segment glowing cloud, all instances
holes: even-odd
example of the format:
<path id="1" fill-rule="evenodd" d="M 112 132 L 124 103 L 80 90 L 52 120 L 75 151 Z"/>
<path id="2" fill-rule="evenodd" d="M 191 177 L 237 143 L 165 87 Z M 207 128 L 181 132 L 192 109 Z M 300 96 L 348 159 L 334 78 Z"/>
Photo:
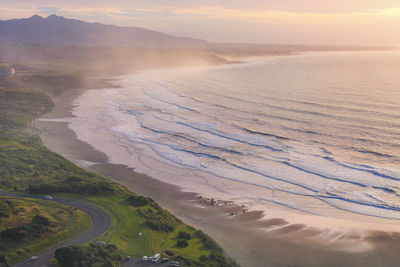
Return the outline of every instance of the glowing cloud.
<path id="1" fill-rule="evenodd" d="M 3 0 L 0 9 L 0 19 L 27 17 L 34 14 L 45 15 L 55 14 L 88 21 L 94 21 L 125 26 L 137 26 L 165 32 L 170 34 L 191 36 L 214 41 L 300 43 L 329 44 L 361 44 L 384 45 L 400 45 L 400 35 L 397 30 L 400 26 L 400 3 L 396 0 L 339 0 L 335 1 L 293 0 L 274 1 L 270 0 L 249 0 L 245 2 L 237 0 L 205 0 L 201 1 L 183 0 L 154 0 L 150 1 L 138 0 L 115 0 L 111 2 L 103 0 L 70 1 L 52 0 L 23 0 L 17 1 Z"/>

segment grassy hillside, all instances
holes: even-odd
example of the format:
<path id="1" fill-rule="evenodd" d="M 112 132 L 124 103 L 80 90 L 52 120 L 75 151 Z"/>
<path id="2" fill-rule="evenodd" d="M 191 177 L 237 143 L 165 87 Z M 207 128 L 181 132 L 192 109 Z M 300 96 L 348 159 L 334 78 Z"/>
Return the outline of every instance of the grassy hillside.
<path id="1" fill-rule="evenodd" d="M 55 73 L 39 74 L 19 76 L 0 79 L 0 187 L 5 190 L 18 191 L 41 194 L 61 194 L 91 202 L 106 211 L 112 218 L 113 222 L 112 226 L 100 239 L 117 246 L 117 250 L 124 255 L 138 256 L 151 255 L 157 252 L 186 263 L 187 266 L 232 266 L 237 265 L 225 257 L 222 250 L 214 241 L 204 234 L 186 225 L 156 204 L 153 200 L 137 196 L 126 188 L 108 179 L 80 168 L 59 155 L 48 150 L 42 143 L 39 137 L 34 134 L 32 128 L 32 119 L 54 107 L 50 97 L 69 89 L 84 86 L 84 81 L 79 75 Z M 90 256 L 98 249 L 95 245 L 83 247 L 72 247 L 62 252 L 71 253 L 85 253 Z M 110 254 L 115 255 L 115 249 L 110 246 Z M 93 263 L 96 259 L 89 258 L 85 259 Z"/>
<path id="2" fill-rule="evenodd" d="M 49 95 L 58 94 L 65 90 L 79 86 L 83 86 L 83 80 L 74 75 L 50 74 L 39 75 L 11 77 L 0 80 L 0 187 L 10 190 L 27 191 L 33 193 L 96 193 L 101 192 L 106 193 L 124 191 L 126 189 L 98 175 L 87 172 L 56 154 L 47 149 L 42 143 L 39 137 L 31 133 L 31 124 L 33 119 L 42 113 L 49 111 L 54 106 Z"/>
<path id="3" fill-rule="evenodd" d="M 0 198 L 0 254 L 5 255 L 8 263 L 15 263 L 37 253 L 46 248 L 73 237 L 87 229 L 91 223 L 90 217 L 82 211 L 68 206 L 52 202 L 34 199 Z"/>
<path id="4" fill-rule="evenodd" d="M 110 196 L 89 196 L 81 199 L 89 201 L 93 204 L 105 209 L 112 217 L 112 227 L 102 236 L 97 239 L 117 245 L 125 254 L 134 257 L 140 257 L 144 255 L 153 255 L 156 253 L 162 253 L 167 257 L 175 259 L 186 263 L 190 266 L 230 266 L 227 262 L 223 255 L 223 251 L 213 240 L 203 233 L 181 222 L 181 221 L 159 206 L 153 200 L 136 196 L 125 196 L 114 195 Z M 185 239 L 188 246 L 181 246 L 177 243 Z M 142 198 L 144 201 L 138 204 L 133 199 Z"/>

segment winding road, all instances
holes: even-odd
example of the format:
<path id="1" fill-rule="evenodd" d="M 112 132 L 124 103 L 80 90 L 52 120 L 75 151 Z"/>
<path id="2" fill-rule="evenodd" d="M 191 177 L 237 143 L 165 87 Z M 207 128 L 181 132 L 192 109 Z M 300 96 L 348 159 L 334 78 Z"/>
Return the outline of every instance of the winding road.
<path id="1" fill-rule="evenodd" d="M 33 261 L 29 260 L 29 259 L 18 263 L 12 266 L 15 267 L 42 267 L 46 266 L 49 260 L 54 257 L 54 251 L 58 248 L 75 244 L 83 244 L 92 240 L 104 233 L 108 229 L 111 224 L 111 218 L 102 210 L 92 205 L 85 202 L 81 202 L 76 200 L 63 198 L 55 198 L 52 200 L 47 200 L 78 208 L 85 212 L 90 216 L 92 220 L 92 224 L 90 228 L 85 232 L 69 240 L 59 244 L 49 249 L 44 251 L 37 255 L 38 259 Z M 0 196 L 9 197 L 19 197 L 39 199 L 43 199 L 43 197 L 20 194 L 9 193 L 0 191 Z"/>

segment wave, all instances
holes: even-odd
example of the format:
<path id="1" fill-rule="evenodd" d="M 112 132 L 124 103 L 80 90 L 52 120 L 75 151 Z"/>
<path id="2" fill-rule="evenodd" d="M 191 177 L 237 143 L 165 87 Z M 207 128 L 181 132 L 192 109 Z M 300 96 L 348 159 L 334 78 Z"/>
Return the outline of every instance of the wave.
<path id="1" fill-rule="evenodd" d="M 264 132 L 251 129 L 247 128 L 240 128 L 246 132 L 252 133 L 253 134 L 257 134 L 265 136 L 271 137 L 282 140 L 291 140 L 290 138 L 277 135 Z"/>
<path id="2" fill-rule="evenodd" d="M 194 177 L 190 181 L 198 179 L 200 183 L 214 186 L 215 191 L 222 192 L 236 198 L 255 200 L 306 213 L 324 215 L 332 208 L 360 214 L 400 219 L 400 206 L 393 200 L 399 196 L 400 172 L 398 166 L 400 159 L 400 117 L 394 101 L 384 102 L 391 92 L 381 88 L 382 96 L 374 103 L 374 97 L 368 94 L 368 83 L 358 79 L 359 86 L 350 87 L 339 79 L 326 82 L 315 77 L 329 77 L 305 73 L 305 69 L 283 66 L 276 63 L 265 69 L 265 65 L 229 67 L 181 76 L 166 75 L 159 79 L 155 75 L 133 76 L 124 83 L 124 87 L 105 94 L 98 91 L 91 97 L 96 97 L 96 101 L 88 101 L 86 107 L 88 130 L 106 127 L 118 144 L 130 152 L 144 171 L 155 171 L 173 176 L 183 172 Z M 159 162 L 163 164 L 161 169 L 150 163 Z M 196 190 L 196 185 L 187 185 L 190 190 Z M 346 77 L 348 81 L 357 82 L 351 77 Z M 318 72 L 325 72 L 320 68 L 314 68 Z"/>

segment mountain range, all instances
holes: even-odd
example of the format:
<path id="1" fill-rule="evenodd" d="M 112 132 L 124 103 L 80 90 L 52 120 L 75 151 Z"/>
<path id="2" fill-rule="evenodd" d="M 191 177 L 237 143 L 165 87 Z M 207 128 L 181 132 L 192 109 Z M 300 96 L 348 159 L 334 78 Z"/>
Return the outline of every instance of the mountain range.
<path id="1" fill-rule="evenodd" d="M 24 19 L 15 19 L 4 21 L 0 21 L 0 45 L 5 46 L 25 45 L 44 46 L 63 46 L 96 47 L 108 46 L 129 47 L 136 46 L 145 47 L 202 47 L 208 44 L 206 41 L 194 38 L 178 37 L 136 27 L 122 27 L 97 23 L 90 23 L 74 19 L 69 19 L 55 15 L 51 15 L 45 18 L 37 15 Z"/>
<path id="2" fill-rule="evenodd" d="M 382 50 L 393 49 L 393 47 L 349 46 L 311 45 L 260 44 L 232 43 L 214 43 L 199 39 L 184 37 L 179 37 L 137 27 L 123 27 L 98 23 L 91 23 L 75 19 L 69 19 L 61 16 L 51 15 L 46 18 L 36 15 L 29 18 L 0 21 L 0 46 L 30 46 L 53 47 L 120 47 L 165 48 L 176 48 L 205 49 L 217 54 L 241 56 L 258 56 L 274 54 L 285 54 L 289 51 L 322 51 L 345 50 Z"/>

